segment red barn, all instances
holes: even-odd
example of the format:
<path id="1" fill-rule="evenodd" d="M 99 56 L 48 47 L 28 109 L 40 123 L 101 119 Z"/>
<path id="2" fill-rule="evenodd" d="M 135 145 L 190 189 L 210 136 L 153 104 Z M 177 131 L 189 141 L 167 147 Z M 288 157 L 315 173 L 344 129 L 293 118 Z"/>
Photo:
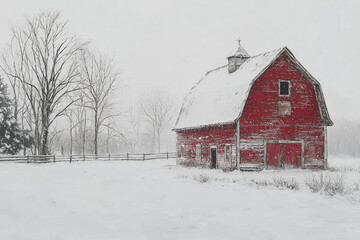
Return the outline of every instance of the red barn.
<path id="1" fill-rule="evenodd" d="M 327 164 L 327 126 L 333 125 L 328 112 L 320 84 L 297 60 L 287 47 L 280 48 L 270 52 L 254 56 L 249 56 L 239 43 L 239 48 L 235 55 L 228 57 L 228 64 L 208 72 L 190 91 L 185 98 L 174 129 L 177 134 L 177 164 L 184 163 L 214 168 L 231 169 L 236 168 L 240 169 L 293 167 L 298 168 L 325 168 Z"/>

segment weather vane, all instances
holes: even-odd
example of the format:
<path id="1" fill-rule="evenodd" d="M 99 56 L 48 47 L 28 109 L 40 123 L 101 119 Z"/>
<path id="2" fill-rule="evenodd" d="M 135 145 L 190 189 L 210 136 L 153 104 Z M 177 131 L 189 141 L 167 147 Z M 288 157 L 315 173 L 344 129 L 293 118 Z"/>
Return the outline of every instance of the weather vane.
<path id="1" fill-rule="evenodd" d="M 237 40 L 240 47 L 240 45 L 241 39 L 239 38 Z"/>

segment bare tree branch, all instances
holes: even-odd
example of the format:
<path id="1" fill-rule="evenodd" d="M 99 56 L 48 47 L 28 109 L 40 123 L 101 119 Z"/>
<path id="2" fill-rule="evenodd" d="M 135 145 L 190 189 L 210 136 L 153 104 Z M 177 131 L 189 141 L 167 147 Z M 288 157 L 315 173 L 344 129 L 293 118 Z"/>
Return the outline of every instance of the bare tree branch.
<path id="1" fill-rule="evenodd" d="M 91 110 L 93 116 L 92 121 L 94 133 L 93 141 L 94 147 L 94 153 L 98 155 L 98 141 L 100 130 L 106 120 L 117 116 L 117 114 L 113 112 L 114 110 L 112 101 L 114 96 L 115 91 L 119 86 L 119 73 L 116 71 L 113 59 L 105 57 L 101 55 L 96 55 L 87 50 L 82 52 L 81 58 L 81 66 L 79 72 L 79 77 L 82 83 L 82 93 L 84 97 L 85 107 Z"/>
<path id="2" fill-rule="evenodd" d="M 154 139 L 157 145 L 157 151 L 160 152 L 161 148 L 161 135 L 167 125 L 171 119 L 174 113 L 173 103 L 169 96 L 165 92 L 158 91 L 145 95 L 139 102 L 140 110 L 144 117 L 145 121 L 149 123 L 153 130 L 154 131 L 153 135 L 155 139 Z"/>
<path id="3" fill-rule="evenodd" d="M 61 116 L 75 101 L 66 101 L 68 95 L 73 92 L 79 90 L 77 83 L 78 67 L 76 58 L 82 50 L 86 47 L 87 43 L 83 43 L 78 40 L 76 36 L 70 34 L 67 29 L 68 22 L 61 19 L 60 12 L 44 12 L 34 17 L 28 17 L 24 26 L 17 29 L 13 28 L 13 37 L 8 47 L 8 51 L 2 54 L 2 59 L 1 70 L 10 78 L 17 82 L 21 83 L 21 89 L 26 100 L 30 104 L 32 125 L 34 124 L 36 145 L 40 154 L 48 154 L 49 128 L 57 118 Z"/>

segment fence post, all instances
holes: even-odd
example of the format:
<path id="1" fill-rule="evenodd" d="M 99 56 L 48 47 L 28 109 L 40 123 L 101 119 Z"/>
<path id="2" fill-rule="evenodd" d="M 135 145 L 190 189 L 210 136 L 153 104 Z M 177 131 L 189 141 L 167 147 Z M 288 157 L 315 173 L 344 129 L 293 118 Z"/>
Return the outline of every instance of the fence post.
<path id="1" fill-rule="evenodd" d="M 167 153 L 167 160 L 168 158 L 168 151 Z"/>
<path id="2" fill-rule="evenodd" d="M 127 160 L 129 160 L 129 153 L 127 153 Z"/>
<path id="3" fill-rule="evenodd" d="M 70 155 L 70 164 L 72 161 L 72 155 Z"/>
<path id="4" fill-rule="evenodd" d="M 55 163 L 56 162 L 56 158 L 54 153 L 53 158 L 53 162 Z"/>
<path id="5" fill-rule="evenodd" d="M 110 152 L 108 155 L 108 159 L 110 162 Z"/>
<path id="6" fill-rule="evenodd" d="M 29 163 L 29 155 L 27 155 L 27 163 Z"/>
<path id="7" fill-rule="evenodd" d="M 145 161 L 145 153 L 143 153 L 143 161 Z"/>
<path id="8" fill-rule="evenodd" d="M 85 154 L 83 154 L 83 161 L 85 161 Z"/>

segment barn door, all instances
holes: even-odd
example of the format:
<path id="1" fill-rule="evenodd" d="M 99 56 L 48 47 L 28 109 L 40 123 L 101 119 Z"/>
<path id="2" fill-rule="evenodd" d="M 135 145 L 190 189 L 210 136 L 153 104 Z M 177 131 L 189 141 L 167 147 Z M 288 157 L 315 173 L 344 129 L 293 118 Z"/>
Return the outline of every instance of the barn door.
<path id="1" fill-rule="evenodd" d="M 267 143 L 266 148 L 266 158 L 267 166 L 273 168 L 290 168 L 294 167 L 296 168 L 301 167 L 302 153 L 302 147 L 301 143 Z"/>
<path id="2" fill-rule="evenodd" d="M 297 168 L 301 167 L 302 151 L 302 147 L 301 143 L 285 143 L 284 146 L 284 156 L 286 168 L 287 167 L 293 168 L 291 167 Z"/>
<path id="3" fill-rule="evenodd" d="M 267 166 L 273 167 L 276 168 L 280 167 L 282 154 L 282 149 L 283 151 L 282 144 L 280 143 L 267 143 L 266 150 L 266 156 Z"/>
<path id="4" fill-rule="evenodd" d="M 216 147 L 212 147 L 211 150 L 211 168 L 216 168 L 217 158 L 217 149 Z"/>

